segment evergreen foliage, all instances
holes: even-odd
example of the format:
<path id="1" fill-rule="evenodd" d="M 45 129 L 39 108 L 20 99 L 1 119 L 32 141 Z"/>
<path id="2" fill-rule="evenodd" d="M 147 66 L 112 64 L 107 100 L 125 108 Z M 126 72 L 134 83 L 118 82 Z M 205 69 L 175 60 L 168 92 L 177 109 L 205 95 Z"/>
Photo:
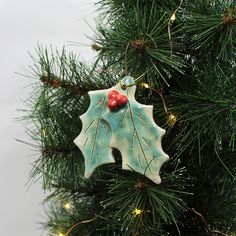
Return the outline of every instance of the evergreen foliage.
<path id="1" fill-rule="evenodd" d="M 187 236 L 236 235 L 236 60 L 236 2 L 232 0 L 188 0 L 182 1 L 170 0 L 100 0 L 96 5 L 102 17 L 97 26 L 97 33 L 93 38 L 92 49 L 98 52 L 93 65 L 87 65 L 73 54 L 67 54 L 64 49 L 60 52 L 39 47 L 32 68 L 37 84 L 34 94 L 29 100 L 30 111 L 27 116 L 27 121 L 33 123 L 27 131 L 35 142 L 40 154 L 30 175 L 32 181 L 42 176 L 44 189 L 52 192 L 46 200 L 48 207 L 48 222 L 44 224 L 50 235 L 132 236 L 154 235 Z M 79 118 L 87 109 L 89 105 L 88 91 L 109 88 L 115 84 L 126 75 L 134 77 L 138 86 L 136 98 L 140 103 L 154 105 L 154 118 L 157 124 L 168 131 L 163 139 L 163 150 L 170 156 L 170 160 L 161 169 L 162 183 L 157 185 L 138 173 L 121 170 L 121 156 L 118 150 L 112 150 L 117 163 L 102 166 L 97 169 L 90 179 L 84 179 L 84 159 L 82 154 L 73 142 L 83 128 Z"/>

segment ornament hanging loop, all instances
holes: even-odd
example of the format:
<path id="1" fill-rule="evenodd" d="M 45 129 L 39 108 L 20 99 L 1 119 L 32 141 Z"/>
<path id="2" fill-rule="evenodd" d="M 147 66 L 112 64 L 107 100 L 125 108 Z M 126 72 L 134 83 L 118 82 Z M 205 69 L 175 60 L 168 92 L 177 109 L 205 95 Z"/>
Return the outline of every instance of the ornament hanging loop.
<path id="1" fill-rule="evenodd" d="M 123 91 L 124 89 L 124 91 L 127 90 L 128 86 L 124 84 L 121 83 L 121 81 L 120 81 L 120 85 Z"/>
<path id="2" fill-rule="evenodd" d="M 128 79 L 125 79 L 124 83 L 121 82 L 123 79 L 119 81 L 120 86 L 123 90 L 127 90 L 128 88 L 136 85 L 138 81 L 144 77 L 149 71 L 152 68 L 150 68 L 141 75 L 134 80 L 133 80 L 131 76 L 127 76 L 123 77 Z"/>
<path id="3" fill-rule="evenodd" d="M 121 80 L 119 82 L 120 86 L 122 89 L 123 90 L 127 90 L 128 88 L 133 86 L 136 85 L 136 84 L 132 77 L 131 76 L 127 76 L 125 77 Z"/>

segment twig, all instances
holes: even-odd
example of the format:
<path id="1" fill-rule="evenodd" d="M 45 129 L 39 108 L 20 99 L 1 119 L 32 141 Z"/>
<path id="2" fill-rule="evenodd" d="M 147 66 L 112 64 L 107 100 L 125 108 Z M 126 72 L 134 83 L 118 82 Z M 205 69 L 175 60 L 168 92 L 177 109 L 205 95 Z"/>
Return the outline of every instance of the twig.
<path id="1" fill-rule="evenodd" d="M 211 229 L 205 219 L 202 214 L 198 212 L 193 208 L 190 209 L 197 215 L 200 216 L 201 220 L 203 221 L 207 228 L 207 230 L 213 233 L 222 234 L 220 235 L 227 236 L 233 236 L 222 232 L 219 232 L 221 231 Z"/>
<path id="2" fill-rule="evenodd" d="M 65 236 L 69 236 L 69 235 L 72 231 L 73 229 L 77 227 L 77 226 L 81 224 L 85 224 L 89 223 L 93 221 L 98 217 L 96 215 L 95 217 L 89 220 L 85 220 L 77 223 L 72 226 L 65 234 Z"/>

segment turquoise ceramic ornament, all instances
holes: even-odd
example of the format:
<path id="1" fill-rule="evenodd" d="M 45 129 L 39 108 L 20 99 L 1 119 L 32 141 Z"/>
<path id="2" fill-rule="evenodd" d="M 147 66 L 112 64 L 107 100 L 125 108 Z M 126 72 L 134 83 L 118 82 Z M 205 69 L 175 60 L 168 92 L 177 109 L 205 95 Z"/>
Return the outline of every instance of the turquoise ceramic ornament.
<path id="1" fill-rule="evenodd" d="M 107 163 L 111 163 L 115 162 L 111 149 L 116 148 L 121 152 L 122 158 L 122 169 L 135 171 L 144 175 L 159 185 L 161 181 L 159 174 L 160 169 L 163 163 L 169 159 L 168 155 L 163 152 L 161 144 L 162 137 L 165 133 L 165 130 L 156 125 L 153 119 L 153 106 L 145 105 L 138 103 L 134 97 L 136 89 L 133 78 L 128 76 L 115 86 L 109 89 L 89 92 L 91 102 L 88 111 L 80 117 L 83 123 L 83 127 L 81 132 L 74 142 L 81 150 L 85 158 L 85 177 L 89 178 L 96 167 Z"/>

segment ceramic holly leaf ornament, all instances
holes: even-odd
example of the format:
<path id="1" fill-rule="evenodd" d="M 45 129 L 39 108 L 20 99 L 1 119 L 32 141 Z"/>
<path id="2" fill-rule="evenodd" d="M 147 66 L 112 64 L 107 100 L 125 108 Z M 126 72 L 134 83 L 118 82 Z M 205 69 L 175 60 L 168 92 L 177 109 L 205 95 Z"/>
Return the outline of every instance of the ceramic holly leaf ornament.
<path id="1" fill-rule="evenodd" d="M 101 119 L 102 115 L 108 110 L 107 102 L 108 100 L 107 95 L 109 90 L 101 90 L 97 91 L 91 91 L 88 93 L 90 97 L 90 105 L 86 113 L 80 116 L 82 123 L 82 130 L 80 134 L 73 142 L 79 147 L 83 154 L 85 159 L 85 177 L 89 178 L 95 169 L 97 167 L 104 164 L 111 163 L 115 162 L 114 158 L 111 152 L 110 143 L 112 135 L 110 126 L 105 121 Z"/>
<path id="2" fill-rule="evenodd" d="M 140 104 L 136 101 L 134 96 L 136 89 L 133 78 L 128 76 L 115 86 L 113 90 L 116 93 L 126 101 L 118 108 L 114 110 L 110 109 L 104 112 L 102 118 L 111 126 L 112 136 L 110 146 L 119 150 L 122 156 L 122 168 L 128 170 L 133 170 L 146 176 L 158 185 L 161 181 L 159 174 L 160 169 L 163 163 L 168 160 L 169 156 L 162 151 L 161 141 L 162 137 L 165 133 L 165 130 L 156 125 L 153 119 L 153 106 Z"/>
<path id="3" fill-rule="evenodd" d="M 97 166 L 115 162 L 112 152 L 112 148 L 116 148 L 121 152 L 122 158 L 122 168 L 126 170 L 132 170 L 144 175 L 159 185 L 161 181 L 159 174 L 160 170 L 163 163 L 169 159 L 168 155 L 163 152 L 161 144 L 162 137 L 165 133 L 165 130 L 156 125 L 153 119 L 153 106 L 145 105 L 138 103 L 135 99 L 136 86 L 132 77 L 127 76 L 115 86 L 109 89 L 89 92 L 91 102 L 87 112 L 80 117 L 83 125 L 81 133 L 75 140 L 75 144 L 79 147 L 83 154 L 85 159 L 85 177 L 89 178 Z"/>

